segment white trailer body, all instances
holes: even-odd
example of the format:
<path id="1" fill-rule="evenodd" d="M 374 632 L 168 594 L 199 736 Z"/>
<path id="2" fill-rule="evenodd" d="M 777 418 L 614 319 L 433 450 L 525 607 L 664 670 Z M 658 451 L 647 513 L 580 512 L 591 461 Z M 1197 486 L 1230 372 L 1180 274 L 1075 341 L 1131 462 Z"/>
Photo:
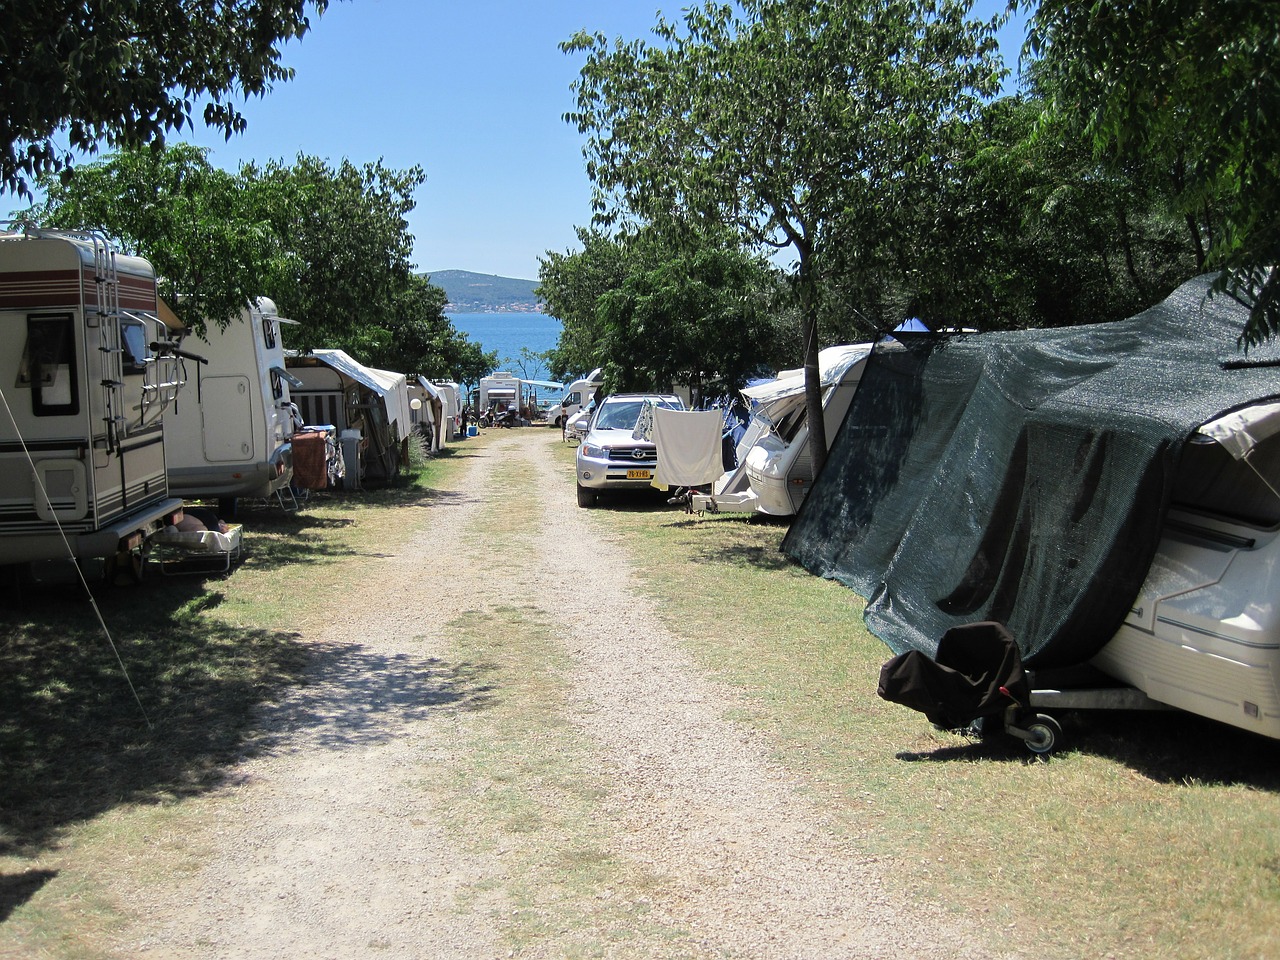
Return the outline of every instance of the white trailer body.
<path id="1" fill-rule="evenodd" d="M 500 371 L 480 379 L 478 387 L 477 416 L 493 409 L 504 411 L 508 409 L 518 409 L 522 393 L 522 381 L 509 372 Z"/>
<path id="2" fill-rule="evenodd" d="M 724 474 L 709 493 L 692 495 L 690 508 L 696 512 L 756 512 L 777 516 L 791 516 L 798 510 L 813 482 L 812 462 L 808 446 L 809 434 L 806 417 L 803 369 L 782 371 L 776 380 L 741 391 L 754 405 L 753 416 L 738 449 L 739 468 Z M 872 347 L 870 343 L 829 347 L 820 351 L 819 367 L 826 437 L 832 437 L 847 413 Z"/>
<path id="3" fill-rule="evenodd" d="M 175 354 L 180 340 L 162 320 L 153 269 L 145 259 L 118 255 L 100 237 L 40 231 L 0 236 L 0 503 L 0 565 L 66 558 L 108 558 L 135 552 L 145 538 L 178 515 L 182 505 L 168 490 L 162 415 L 182 387 L 182 368 Z"/>
<path id="4" fill-rule="evenodd" d="M 204 365 L 195 365 L 196 379 L 163 422 L 170 491 L 186 498 L 268 498 L 287 485 L 292 477 L 291 440 L 294 428 L 290 407 L 289 382 L 293 377 L 286 372 L 279 319 L 274 302 L 261 297 L 224 329 L 210 328 L 203 337 L 189 337 L 185 348 L 209 361 Z"/>
<path id="5" fill-rule="evenodd" d="M 1127 617 L 1116 636 L 1090 661 L 1105 673 L 1140 690 L 1152 700 L 1272 738 L 1280 738 L 1280 607 L 1274 602 L 1280 591 L 1280 404 L 1274 403 L 1238 411 L 1206 426 L 1184 450 L 1170 509 L 1154 560 Z"/>

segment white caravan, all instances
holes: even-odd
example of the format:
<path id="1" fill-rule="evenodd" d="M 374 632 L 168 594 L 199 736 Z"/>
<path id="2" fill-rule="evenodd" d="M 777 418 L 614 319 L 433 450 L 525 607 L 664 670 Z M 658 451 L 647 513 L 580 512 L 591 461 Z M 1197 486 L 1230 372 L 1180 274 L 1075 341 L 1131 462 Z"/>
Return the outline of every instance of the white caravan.
<path id="1" fill-rule="evenodd" d="M 1204 426 L 1184 450 L 1170 509 L 1151 568 L 1126 620 L 1114 638 L 1091 661 L 1105 673 L 1136 688 L 1155 701 L 1274 738 L 1280 738 L 1280 606 L 1275 601 L 1280 592 L 1280 404 L 1272 403 L 1245 408 Z"/>
<path id="2" fill-rule="evenodd" d="M 803 369 L 782 371 L 777 379 L 741 390 L 752 406 L 752 415 L 744 435 L 737 445 L 738 467 L 722 475 L 709 493 L 693 493 L 688 506 L 694 512 L 755 512 L 778 516 L 792 516 L 798 509 L 813 482 L 805 401 Z M 828 347 L 820 351 L 819 359 L 826 437 L 832 437 L 846 415 L 872 347 L 869 343 Z"/>
<path id="3" fill-rule="evenodd" d="M 463 393 L 460 385 L 453 381 L 441 380 L 432 380 L 431 383 L 435 388 L 443 404 L 443 420 L 442 441 L 449 443 L 462 438 L 462 419 Z"/>
<path id="4" fill-rule="evenodd" d="M 518 410 L 522 395 L 522 381 L 513 374 L 505 371 L 498 371 L 480 379 L 477 390 L 472 393 L 475 398 L 475 412 L 477 416 L 495 412 L 500 413 L 510 409 Z"/>
<path id="5" fill-rule="evenodd" d="M 420 376 L 408 379 L 411 419 L 415 430 L 427 441 L 429 451 L 436 452 L 458 439 L 460 427 L 460 409 L 458 405 L 458 388 L 456 384 L 445 382 L 436 382 Z"/>
<path id="6" fill-rule="evenodd" d="M 292 478 L 291 438 L 295 429 L 290 408 L 289 382 L 295 379 L 286 371 L 279 324 L 283 323 L 272 300 L 260 297 L 223 330 L 211 325 L 203 337 L 188 336 L 185 348 L 208 361 L 196 367 L 194 381 L 163 422 L 170 491 L 188 499 L 220 499 L 223 513 L 233 512 L 236 498 L 268 498 L 287 486 Z"/>
<path id="7" fill-rule="evenodd" d="M 180 516 L 182 501 L 169 494 L 161 416 L 183 386 L 178 336 L 162 319 L 154 272 L 147 260 L 116 254 L 103 239 L 94 235 L 34 230 L 0 235 L 0 494 L 0 565 L 65 558 L 105 558 L 140 574 L 143 539 Z"/>

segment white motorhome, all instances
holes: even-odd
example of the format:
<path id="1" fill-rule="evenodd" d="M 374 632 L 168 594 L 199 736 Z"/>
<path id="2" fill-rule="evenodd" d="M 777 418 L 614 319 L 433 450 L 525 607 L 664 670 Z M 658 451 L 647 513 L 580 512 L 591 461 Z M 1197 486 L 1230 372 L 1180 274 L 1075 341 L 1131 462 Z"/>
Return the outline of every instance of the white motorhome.
<path id="1" fill-rule="evenodd" d="M 268 498 L 287 487 L 292 477 L 291 438 L 295 429 L 290 408 L 289 382 L 295 380 L 286 370 L 278 315 L 274 301 L 260 297 L 225 328 L 211 326 L 202 337 L 188 336 L 186 348 L 208 361 L 195 367 L 195 380 L 164 421 L 165 450 L 171 491 L 187 499 L 218 498 L 224 513 L 233 511 L 236 498 Z"/>
<path id="2" fill-rule="evenodd" d="M 798 510 L 813 481 L 805 403 L 803 369 L 782 371 L 775 380 L 742 389 L 742 394 L 752 405 L 752 415 L 745 434 L 737 445 L 738 467 L 722 475 L 709 493 L 692 493 L 689 505 L 694 512 L 756 512 L 777 516 L 791 516 Z M 846 415 L 872 347 L 870 343 L 828 347 L 819 352 L 819 365 L 826 435 L 832 437 Z"/>
<path id="3" fill-rule="evenodd" d="M 590 403 L 597 390 L 603 386 L 602 369 L 596 368 L 584 377 L 573 381 L 564 389 L 564 393 L 558 404 L 553 404 L 548 410 L 547 418 L 550 425 L 563 430 L 569 419 Z"/>
<path id="4" fill-rule="evenodd" d="M 480 379 L 477 389 L 472 393 L 475 400 L 475 411 L 477 416 L 494 413 L 500 413 L 510 409 L 518 410 L 522 395 L 522 381 L 512 373 L 504 371 L 498 371 Z"/>
<path id="5" fill-rule="evenodd" d="M 0 431 L 0 565 L 65 558 L 102 558 L 140 574 L 142 542 L 148 535 L 179 518 L 183 502 L 169 493 L 161 417 L 183 386 L 178 334 L 162 318 L 153 267 L 141 258 L 119 255 L 97 235 L 32 230 L 0 235 Z"/>

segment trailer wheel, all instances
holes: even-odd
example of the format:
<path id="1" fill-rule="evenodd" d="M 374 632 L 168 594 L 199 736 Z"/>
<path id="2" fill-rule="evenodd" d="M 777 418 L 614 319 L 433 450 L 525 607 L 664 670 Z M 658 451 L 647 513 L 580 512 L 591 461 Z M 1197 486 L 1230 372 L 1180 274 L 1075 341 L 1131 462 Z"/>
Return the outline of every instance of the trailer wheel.
<path id="1" fill-rule="evenodd" d="M 1032 753 L 1043 756 L 1049 754 L 1057 747 L 1063 736 L 1061 725 L 1051 716 L 1044 714 L 1037 714 L 1027 728 L 1030 737 L 1025 741 L 1027 747 Z"/>
<path id="2" fill-rule="evenodd" d="M 119 551 L 115 554 L 104 559 L 104 580 L 111 585 L 136 585 L 142 583 L 145 566 L 145 557 L 140 549 Z"/>
<path id="3" fill-rule="evenodd" d="M 594 489 L 583 487 L 580 483 L 577 486 L 577 502 L 579 507 L 584 508 L 589 508 L 595 506 L 597 501 L 597 493 Z"/>

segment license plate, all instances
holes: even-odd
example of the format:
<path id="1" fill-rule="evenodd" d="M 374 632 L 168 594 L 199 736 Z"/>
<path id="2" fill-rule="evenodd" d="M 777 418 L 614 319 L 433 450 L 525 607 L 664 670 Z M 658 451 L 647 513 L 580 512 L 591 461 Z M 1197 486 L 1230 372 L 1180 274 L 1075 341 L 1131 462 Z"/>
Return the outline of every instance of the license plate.
<path id="1" fill-rule="evenodd" d="M 651 479 L 651 472 L 648 470 L 633 469 L 627 471 L 627 479 L 642 480 L 646 480 Z"/>

